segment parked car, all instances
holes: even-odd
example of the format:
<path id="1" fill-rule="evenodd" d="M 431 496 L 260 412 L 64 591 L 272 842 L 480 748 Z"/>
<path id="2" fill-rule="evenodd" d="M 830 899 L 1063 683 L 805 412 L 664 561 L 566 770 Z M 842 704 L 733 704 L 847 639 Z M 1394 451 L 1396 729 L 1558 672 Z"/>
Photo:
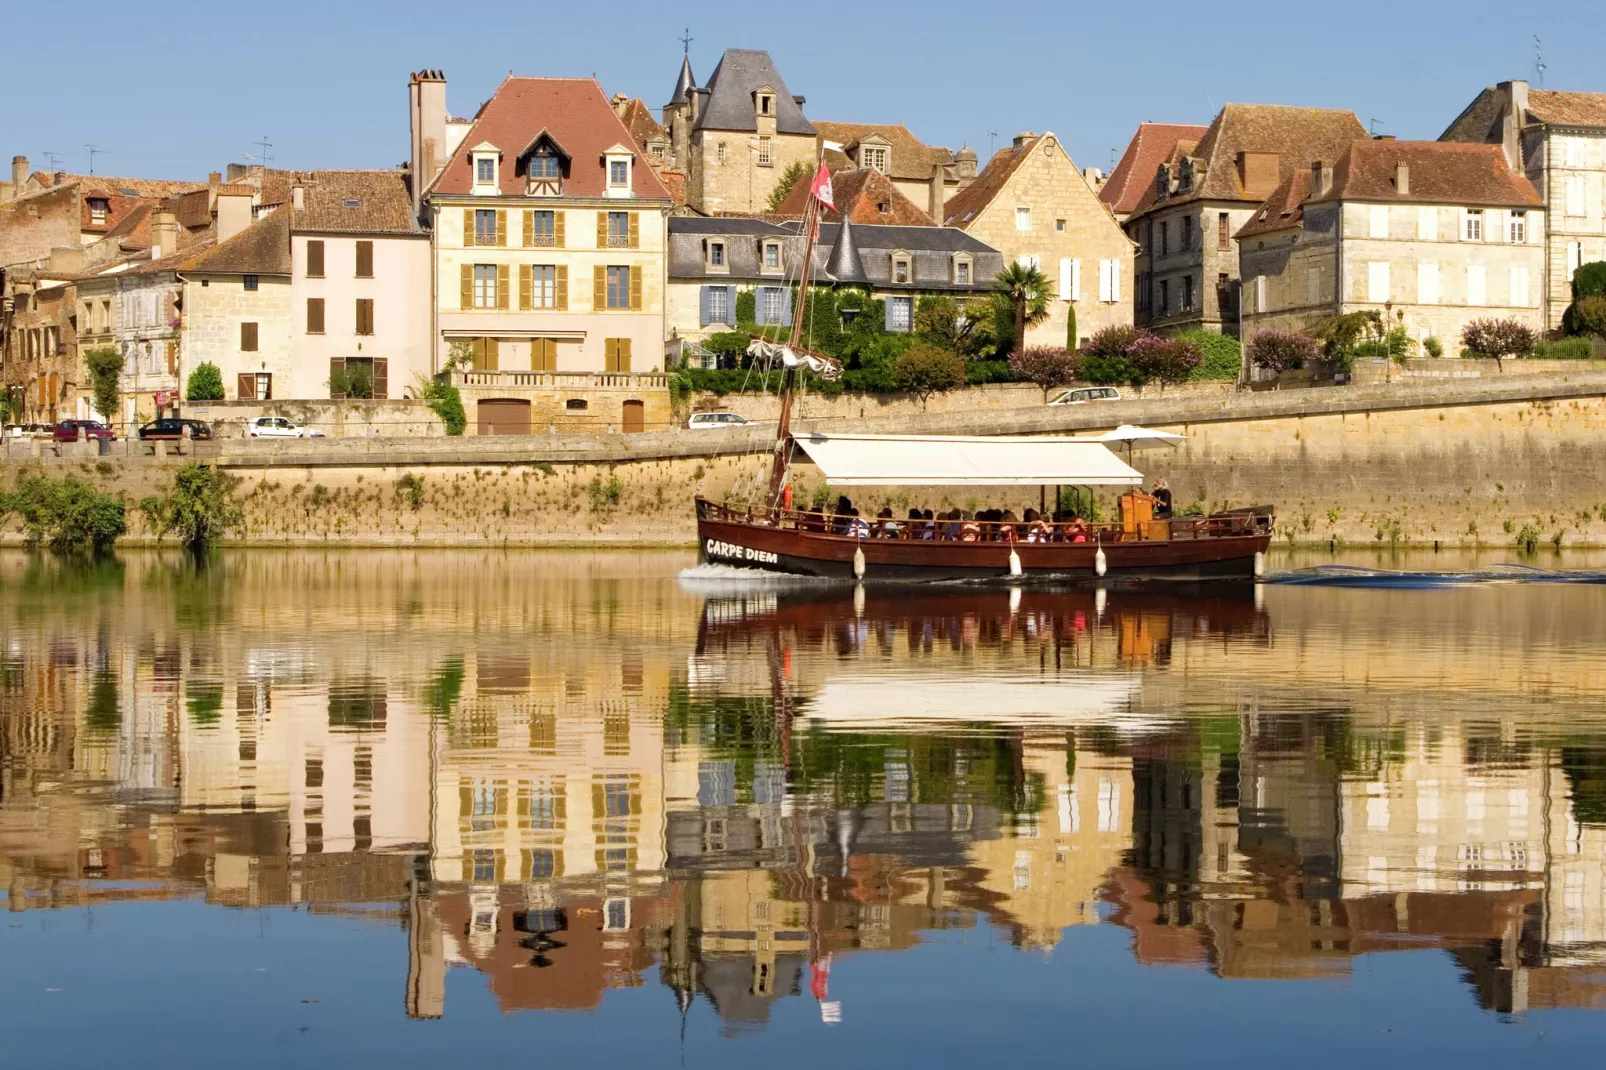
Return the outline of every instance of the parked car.
<path id="1" fill-rule="evenodd" d="M 180 441 L 187 433 L 189 438 L 196 440 L 209 440 L 212 436 L 211 426 L 203 421 L 175 418 L 160 418 L 140 427 L 137 435 L 141 441 L 162 440 Z"/>
<path id="2" fill-rule="evenodd" d="M 1120 392 L 1114 387 L 1085 387 L 1067 390 L 1047 403 L 1051 405 L 1065 405 L 1080 404 L 1097 401 L 1116 401 L 1121 400 Z"/>
<path id="3" fill-rule="evenodd" d="M 728 412 L 703 412 L 692 414 L 685 425 L 687 429 L 691 430 L 728 428 L 747 425 L 752 422 L 739 414 Z"/>
<path id="4" fill-rule="evenodd" d="M 322 431 L 304 427 L 285 417 L 273 416 L 261 416 L 252 419 L 247 426 L 246 433 L 249 438 L 305 438 L 326 437 Z"/>
<path id="5" fill-rule="evenodd" d="M 106 425 L 98 421 L 88 420 L 69 419 L 59 422 L 55 427 L 52 436 L 56 442 L 75 442 L 84 439 L 101 439 L 112 441 L 116 439 L 115 433 Z"/>

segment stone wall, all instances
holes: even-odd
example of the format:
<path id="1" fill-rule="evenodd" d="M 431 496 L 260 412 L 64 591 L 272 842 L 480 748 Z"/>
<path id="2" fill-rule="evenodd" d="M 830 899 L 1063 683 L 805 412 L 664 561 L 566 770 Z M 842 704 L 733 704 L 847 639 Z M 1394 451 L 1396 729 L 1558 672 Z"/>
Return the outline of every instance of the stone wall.
<path id="1" fill-rule="evenodd" d="M 1167 476 L 1180 506 L 1198 502 L 1209 509 L 1265 503 L 1276 506 L 1281 539 L 1373 545 L 1410 542 L 1510 547 L 1525 526 L 1547 542 L 1559 533 L 1563 545 L 1606 545 L 1606 473 L 1595 459 L 1606 442 L 1606 374 L 1562 380 L 1437 381 L 1382 387 L 1128 401 L 1066 411 L 1018 410 L 1009 429 L 1019 432 L 1086 432 L 1121 421 L 1171 428 L 1188 436 L 1182 448 L 1139 453 L 1134 463 L 1150 477 Z M 518 545 L 597 542 L 684 543 L 693 537 L 692 495 L 745 499 L 762 488 L 768 460 L 763 429 L 723 442 L 699 433 L 477 440 L 333 440 L 324 444 L 227 441 L 205 445 L 239 482 L 247 517 L 246 541 L 268 544 Z M 10 465 L 11 474 L 31 467 L 88 478 L 135 500 L 170 481 L 176 461 L 83 457 L 69 454 Z M 1035 506 L 1034 488 L 888 489 L 854 493 L 859 508 Z M 862 422 L 864 430 L 939 433 L 998 432 L 993 414 L 963 412 Z M 794 480 L 800 501 L 825 491 L 815 470 L 800 465 Z"/>
<path id="2" fill-rule="evenodd" d="M 180 377 L 186 379 L 200 362 L 212 362 L 220 369 L 226 394 L 235 395 L 239 374 L 267 372 L 273 376 L 273 391 L 285 395 L 302 377 L 295 374 L 291 344 L 292 316 L 290 279 L 286 276 L 258 276 L 258 289 L 246 291 L 242 274 L 196 275 L 186 275 L 182 343 L 183 364 Z M 243 323 L 257 323 L 257 350 L 249 353 L 241 349 Z M 317 377 L 321 393 L 327 395 L 327 365 Z"/>

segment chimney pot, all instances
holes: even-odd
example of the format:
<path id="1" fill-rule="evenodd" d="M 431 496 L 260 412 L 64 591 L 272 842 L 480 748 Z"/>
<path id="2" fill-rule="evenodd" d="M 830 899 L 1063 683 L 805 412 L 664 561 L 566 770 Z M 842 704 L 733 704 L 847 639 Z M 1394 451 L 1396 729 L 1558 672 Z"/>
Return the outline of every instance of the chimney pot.
<path id="1" fill-rule="evenodd" d="M 1395 174 L 1395 181 L 1396 193 L 1401 197 L 1410 195 L 1410 178 L 1408 165 L 1404 161 L 1396 163 Z"/>
<path id="2" fill-rule="evenodd" d="M 222 184 L 222 173 L 214 171 L 209 173 L 208 178 L 208 185 L 214 187 Z"/>
<path id="3" fill-rule="evenodd" d="M 12 160 L 12 179 L 15 189 L 15 195 L 20 195 L 22 191 L 22 186 L 26 181 L 29 171 L 29 161 L 25 155 L 15 155 Z"/>
<path id="4" fill-rule="evenodd" d="M 1324 161 L 1316 160 L 1311 163 L 1310 168 L 1311 175 L 1310 182 L 1312 196 L 1322 196 L 1328 192 L 1329 178 L 1328 170 Z"/>
<path id="5" fill-rule="evenodd" d="M 298 211 L 304 209 L 304 186 L 297 184 L 291 188 L 292 205 L 293 209 Z"/>
<path id="6" fill-rule="evenodd" d="M 52 185 L 57 186 L 64 184 L 66 177 L 66 172 L 58 170 L 53 173 L 52 178 Z"/>
<path id="7" fill-rule="evenodd" d="M 1028 130 L 1019 133 L 1013 138 L 1012 147 L 1017 151 L 1023 148 L 1038 136 L 1033 132 Z"/>

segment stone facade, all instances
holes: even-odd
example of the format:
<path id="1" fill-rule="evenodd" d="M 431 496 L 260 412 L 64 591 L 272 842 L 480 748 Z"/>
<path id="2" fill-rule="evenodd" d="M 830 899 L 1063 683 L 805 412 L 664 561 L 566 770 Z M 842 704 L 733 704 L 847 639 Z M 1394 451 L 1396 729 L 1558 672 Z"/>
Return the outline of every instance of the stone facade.
<path id="1" fill-rule="evenodd" d="M 1000 152 L 973 184 L 946 203 L 947 225 L 957 227 L 1002 253 L 1002 262 L 1029 262 L 1041 268 L 1055 290 L 1048 319 L 1027 332 L 1028 345 L 1067 346 L 1069 312 L 1075 309 L 1077 345 L 1104 327 L 1131 324 L 1134 316 L 1133 271 L 1134 247 L 1053 133 L 1018 137 L 1013 147 Z"/>
<path id="2" fill-rule="evenodd" d="M 1238 334 L 1240 265 L 1232 236 L 1254 216 L 1255 206 L 1241 202 L 1193 201 L 1174 208 L 1156 210 L 1134 226 L 1140 245 L 1136 302 L 1137 320 L 1152 328 L 1203 328 L 1234 335 Z"/>
<path id="3" fill-rule="evenodd" d="M 115 344 L 125 357 L 120 391 L 124 398 L 121 419 L 133 424 L 158 414 L 157 394 L 171 397 L 182 394 L 182 336 L 178 304 L 183 288 L 174 270 L 106 276 L 115 286 Z"/>
<path id="4" fill-rule="evenodd" d="M 0 372 L 12 404 L 11 423 L 52 423 L 65 418 L 90 418 L 93 414 L 82 369 L 75 325 L 76 286 L 37 279 L 33 272 L 17 272 L 7 276 L 7 287 L 12 304 L 0 331 Z"/>
<path id="5" fill-rule="evenodd" d="M 292 358 L 292 288 L 288 275 L 250 276 L 256 280 L 256 290 L 246 289 L 248 275 L 186 273 L 184 277 L 182 342 L 186 377 L 201 361 L 216 364 L 222 373 L 226 395 L 233 398 L 240 374 L 263 373 L 273 376 L 280 397 L 327 397 L 327 369 L 299 369 Z M 254 324 L 255 349 L 249 349 L 251 328 Z"/>
<path id="6" fill-rule="evenodd" d="M 1484 90 L 1441 135 L 1441 141 L 1500 144 L 1510 165 L 1524 173 L 1544 198 L 1546 221 L 1546 262 L 1543 278 L 1544 326 L 1556 330 L 1571 299 L 1571 277 L 1581 263 L 1606 260 L 1606 94 L 1531 89 L 1525 80 L 1512 80 Z"/>
<path id="7" fill-rule="evenodd" d="M 470 435 L 619 433 L 663 430 L 675 426 L 666 373 L 628 374 L 458 370 L 452 378 L 462 394 L 469 421 L 466 433 Z"/>
<path id="8" fill-rule="evenodd" d="M 692 167 L 688 183 L 688 202 L 711 214 L 753 214 L 765 211 L 781 175 L 794 163 L 812 164 L 815 157 L 815 141 L 809 135 L 773 135 L 774 119 L 759 120 L 760 137 L 772 137 L 770 162 L 761 162 L 759 153 L 750 143 L 755 135 L 738 131 L 699 130 L 693 138 L 691 148 Z"/>

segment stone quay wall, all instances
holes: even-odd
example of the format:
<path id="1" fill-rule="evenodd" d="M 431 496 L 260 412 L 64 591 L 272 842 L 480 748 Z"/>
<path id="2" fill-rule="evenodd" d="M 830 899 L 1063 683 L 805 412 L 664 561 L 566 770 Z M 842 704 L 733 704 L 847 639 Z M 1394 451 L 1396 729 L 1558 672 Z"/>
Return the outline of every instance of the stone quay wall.
<path id="1" fill-rule="evenodd" d="M 1197 502 L 1209 509 L 1266 503 L 1277 507 L 1280 538 L 1307 543 L 1509 545 L 1525 526 L 1547 542 L 1559 533 L 1564 546 L 1606 545 L 1606 468 L 1597 459 L 1606 446 L 1606 372 L 1584 372 L 1573 376 L 1412 381 L 1384 386 L 1125 400 L 1114 404 L 1011 410 L 1006 432 L 995 410 L 868 418 L 853 425 L 864 432 L 950 434 L 1077 434 L 1133 422 L 1186 434 L 1181 448 L 1140 452 L 1133 461 L 1148 477 L 1166 476 L 1181 507 Z M 281 545 L 421 545 L 686 544 L 694 538 L 693 494 L 744 499 L 762 488 L 769 444 L 763 427 L 743 432 L 666 431 L 632 435 L 379 439 L 272 442 L 235 439 L 189 444 L 186 449 L 237 477 L 247 522 L 241 542 Z M 72 474 L 136 500 L 169 484 L 180 456 L 99 456 L 88 443 L 33 457 L 19 449 L 0 472 L 5 483 L 26 470 Z M 862 489 L 852 496 L 861 509 L 1035 506 L 1038 494 L 1031 488 Z M 804 464 L 794 479 L 800 502 L 825 491 L 816 470 Z M 148 536 L 131 512 L 132 541 Z M 5 522 L 5 539 L 20 538 L 13 520 Z"/>

